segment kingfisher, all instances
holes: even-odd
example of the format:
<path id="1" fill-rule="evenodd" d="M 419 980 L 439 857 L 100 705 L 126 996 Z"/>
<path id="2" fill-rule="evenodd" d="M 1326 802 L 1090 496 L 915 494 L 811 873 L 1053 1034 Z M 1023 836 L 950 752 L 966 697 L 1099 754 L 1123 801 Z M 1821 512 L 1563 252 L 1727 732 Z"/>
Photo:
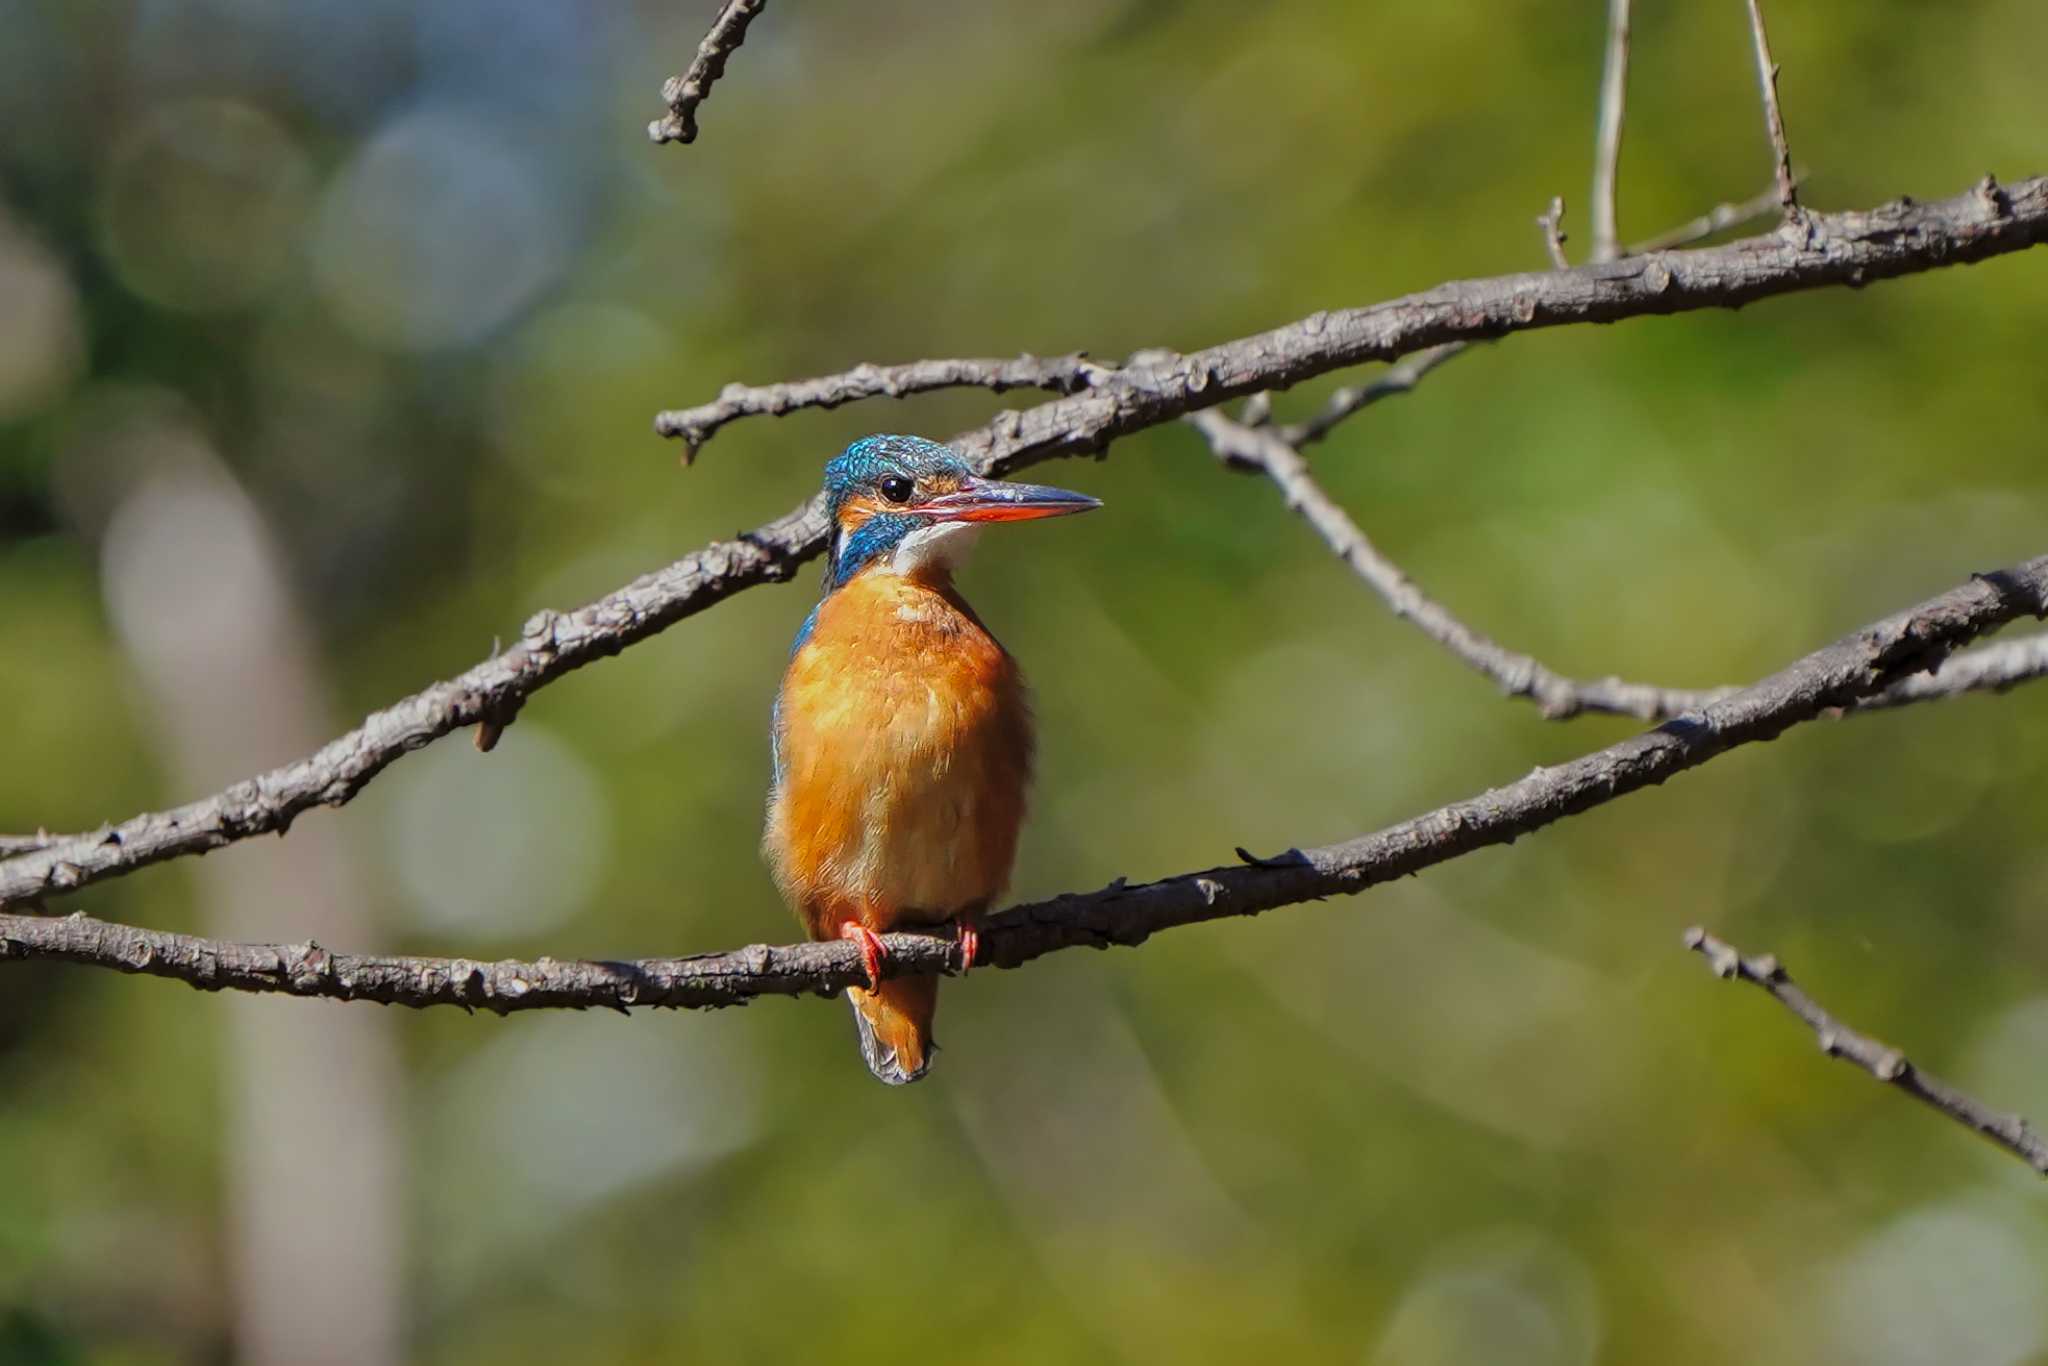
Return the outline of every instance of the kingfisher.
<path id="1" fill-rule="evenodd" d="M 1006 887 L 1013 864 L 1032 766 L 1033 728 L 1020 668 L 954 587 L 953 573 L 983 525 L 1081 513 L 1101 506 L 1093 497 L 1056 488 L 983 478 L 946 445 L 908 435 L 874 435 L 854 442 L 826 465 L 824 490 L 832 535 L 822 597 L 799 628 L 775 702 L 772 730 L 773 778 L 763 848 L 778 887 L 814 940 L 850 939 L 860 943 L 869 986 L 848 988 L 863 1058 L 876 1078 L 894 1086 L 919 1080 L 931 1065 L 938 979 L 927 974 L 882 981 L 882 933 L 904 926 L 953 926 L 968 968 L 977 950 L 976 920 Z"/>

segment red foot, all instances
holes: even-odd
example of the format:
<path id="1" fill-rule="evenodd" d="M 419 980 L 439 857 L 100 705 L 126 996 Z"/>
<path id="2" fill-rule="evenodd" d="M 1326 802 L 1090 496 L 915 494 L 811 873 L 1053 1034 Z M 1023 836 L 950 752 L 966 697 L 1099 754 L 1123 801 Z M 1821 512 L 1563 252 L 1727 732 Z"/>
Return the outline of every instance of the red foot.
<path id="1" fill-rule="evenodd" d="M 840 926 L 840 938 L 858 942 L 861 947 L 863 962 L 869 981 L 869 990 L 879 989 L 881 981 L 881 967 L 885 957 L 885 949 L 879 937 L 865 926 L 849 920 Z"/>
<path id="2" fill-rule="evenodd" d="M 978 930 L 970 917 L 963 915 L 955 919 L 956 936 L 961 955 L 960 971 L 964 974 L 974 966 L 979 950 L 979 937 Z"/>

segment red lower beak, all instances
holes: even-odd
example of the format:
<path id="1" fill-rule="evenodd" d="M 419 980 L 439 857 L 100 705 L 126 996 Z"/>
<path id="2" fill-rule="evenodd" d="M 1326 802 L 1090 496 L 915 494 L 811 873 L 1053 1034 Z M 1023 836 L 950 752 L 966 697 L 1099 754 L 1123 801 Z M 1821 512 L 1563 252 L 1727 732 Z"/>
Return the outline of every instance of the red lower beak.
<path id="1" fill-rule="evenodd" d="M 939 521 L 986 522 L 1020 521 L 1081 513 L 1101 506 L 1100 501 L 1090 496 L 1053 487 L 968 477 L 957 490 L 931 499 L 916 510 Z"/>

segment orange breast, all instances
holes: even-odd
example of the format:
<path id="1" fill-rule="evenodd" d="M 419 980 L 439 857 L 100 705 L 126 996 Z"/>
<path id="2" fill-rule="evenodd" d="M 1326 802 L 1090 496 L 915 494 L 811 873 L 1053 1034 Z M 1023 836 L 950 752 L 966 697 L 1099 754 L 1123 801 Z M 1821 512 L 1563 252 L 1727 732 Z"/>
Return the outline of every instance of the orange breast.
<path id="1" fill-rule="evenodd" d="M 1014 662 L 946 584 L 932 584 L 872 570 L 831 594 L 821 606 L 811 634 L 791 660 L 781 691 L 779 742 L 783 773 L 771 800 L 765 846 L 779 885 L 815 937 L 832 937 L 847 919 L 881 929 L 900 922 L 937 922 L 990 903 L 1009 880 L 1029 777 L 1032 733 L 1023 686 Z"/>

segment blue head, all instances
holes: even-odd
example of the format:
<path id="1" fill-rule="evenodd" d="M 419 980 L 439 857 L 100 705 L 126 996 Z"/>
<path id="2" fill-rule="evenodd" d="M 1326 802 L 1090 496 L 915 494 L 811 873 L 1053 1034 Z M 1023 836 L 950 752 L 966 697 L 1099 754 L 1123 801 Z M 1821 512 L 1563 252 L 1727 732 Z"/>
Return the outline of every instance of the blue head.
<path id="1" fill-rule="evenodd" d="M 914 436 L 878 435 L 857 440 L 825 466 L 825 493 L 834 536 L 826 588 L 835 590 L 869 567 L 888 567 L 905 573 L 930 564 L 950 564 L 978 526 L 989 522 L 1026 520 L 1083 512 L 1101 505 L 1092 497 L 1060 489 L 981 478 L 952 448 Z"/>

